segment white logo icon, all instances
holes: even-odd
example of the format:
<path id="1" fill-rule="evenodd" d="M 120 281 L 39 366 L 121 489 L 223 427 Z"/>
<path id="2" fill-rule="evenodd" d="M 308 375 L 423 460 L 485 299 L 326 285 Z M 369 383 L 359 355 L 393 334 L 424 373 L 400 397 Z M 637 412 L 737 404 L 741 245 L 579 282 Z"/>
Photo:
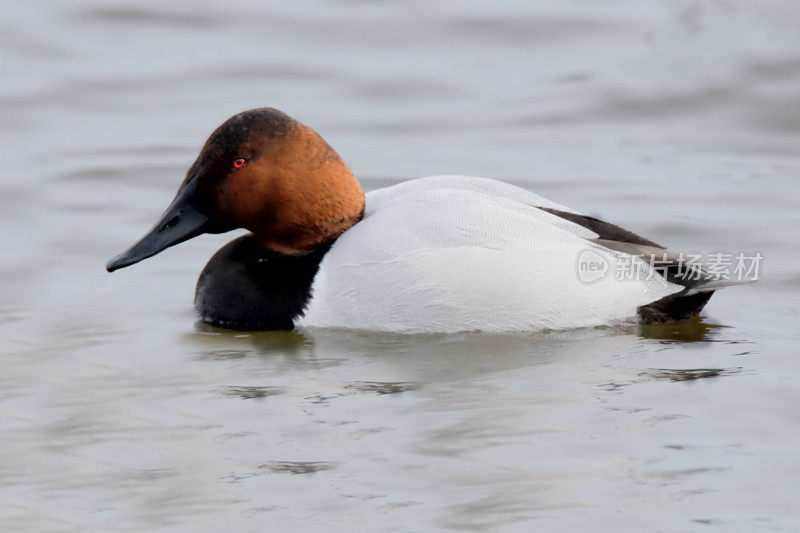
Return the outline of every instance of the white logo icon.
<path id="1" fill-rule="evenodd" d="M 602 279 L 607 275 L 609 268 L 608 260 L 601 255 L 593 250 L 588 249 L 583 251 L 579 254 L 577 264 L 578 278 L 585 283 L 593 283 Z"/>

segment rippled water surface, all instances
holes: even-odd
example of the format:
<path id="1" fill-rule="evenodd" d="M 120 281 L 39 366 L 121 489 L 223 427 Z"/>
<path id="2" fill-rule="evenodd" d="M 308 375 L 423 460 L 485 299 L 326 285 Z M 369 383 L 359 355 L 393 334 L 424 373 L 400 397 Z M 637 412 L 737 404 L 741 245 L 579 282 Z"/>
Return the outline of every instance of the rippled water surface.
<path id="1" fill-rule="evenodd" d="M 0 521 L 5 531 L 135 530 L 408 531 L 797 531 L 800 489 L 799 330 L 800 8 L 789 2 L 357 2 L 99 2 L 10 2 L 0 13 L 0 215 L 4 250 L 0 256 L 0 436 Z M 104 262 L 140 236 L 163 210 L 208 133 L 232 113 L 266 105 L 277 107 L 313 126 L 342 154 L 368 189 L 429 174 L 456 173 L 502 178 L 681 250 L 763 253 L 762 282 L 716 293 L 701 319 L 664 327 L 547 332 L 521 336 L 462 335 L 409 337 L 328 331 L 233 333 L 197 325 L 191 307 L 194 283 L 206 259 L 232 235 L 201 237 L 115 275 L 104 273 Z"/>

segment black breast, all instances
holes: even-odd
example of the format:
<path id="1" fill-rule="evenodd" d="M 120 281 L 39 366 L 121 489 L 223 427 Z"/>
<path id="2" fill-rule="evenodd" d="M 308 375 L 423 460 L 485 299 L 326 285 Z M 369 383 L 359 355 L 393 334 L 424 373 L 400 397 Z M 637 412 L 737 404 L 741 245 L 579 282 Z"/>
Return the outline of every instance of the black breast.
<path id="1" fill-rule="evenodd" d="M 301 255 L 286 255 L 264 249 L 257 244 L 251 236 L 247 235 L 234 240 L 223 247 L 209 260 L 198 280 L 195 297 L 195 307 L 203 322 L 230 329 L 254 330 L 292 329 L 294 319 L 302 314 L 310 297 L 311 286 L 321 261 L 331 245 L 324 245 L 307 254 Z"/>

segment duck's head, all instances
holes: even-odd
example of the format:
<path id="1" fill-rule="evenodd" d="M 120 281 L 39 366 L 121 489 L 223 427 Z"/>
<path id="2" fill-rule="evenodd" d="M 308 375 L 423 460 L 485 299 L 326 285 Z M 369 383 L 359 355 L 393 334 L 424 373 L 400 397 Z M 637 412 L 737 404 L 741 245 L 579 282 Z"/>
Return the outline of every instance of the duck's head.
<path id="1" fill-rule="evenodd" d="M 364 206 L 364 195 L 356 179 L 336 153 L 316 132 L 281 112 L 271 108 L 261 108 L 242 112 L 230 118 L 211 134 L 168 208 L 153 228 L 129 249 L 108 262 L 106 270 L 111 271 L 131 265 L 202 233 L 220 233 L 239 228 L 249 229 L 262 247 L 285 254 L 301 254 L 333 241 L 362 217 Z"/>

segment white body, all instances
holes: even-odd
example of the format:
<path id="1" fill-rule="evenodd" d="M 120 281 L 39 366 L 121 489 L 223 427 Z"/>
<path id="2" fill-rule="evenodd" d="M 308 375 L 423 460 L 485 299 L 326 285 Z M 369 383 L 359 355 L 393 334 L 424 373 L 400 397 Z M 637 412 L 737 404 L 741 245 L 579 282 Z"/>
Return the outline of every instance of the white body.
<path id="1" fill-rule="evenodd" d="M 326 327 L 411 333 L 473 331 L 510 332 L 588 327 L 637 321 L 637 308 L 683 289 L 658 275 L 640 276 L 641 280 L 618 279 L 613 267 L 622 255 L 586 240 L 599 236 L 588 229 L 536 208 L 546 207 L 575 212 L 520 188 L 490 179 L 456 176 L 438 176 L 409 181 L 366 194 L 365 218 L 342 235 L 325 256 L 312 286 L 312 296 L 304 315 L 295 321 L 299 327 Z M 604 277 L 587 283 L 578 276 L 578 257 L 588 249 L 592 257 L 604 259 L 611 268 Z M 640 270 L 651 269 L 643 262 L 633 258 Z"/>

